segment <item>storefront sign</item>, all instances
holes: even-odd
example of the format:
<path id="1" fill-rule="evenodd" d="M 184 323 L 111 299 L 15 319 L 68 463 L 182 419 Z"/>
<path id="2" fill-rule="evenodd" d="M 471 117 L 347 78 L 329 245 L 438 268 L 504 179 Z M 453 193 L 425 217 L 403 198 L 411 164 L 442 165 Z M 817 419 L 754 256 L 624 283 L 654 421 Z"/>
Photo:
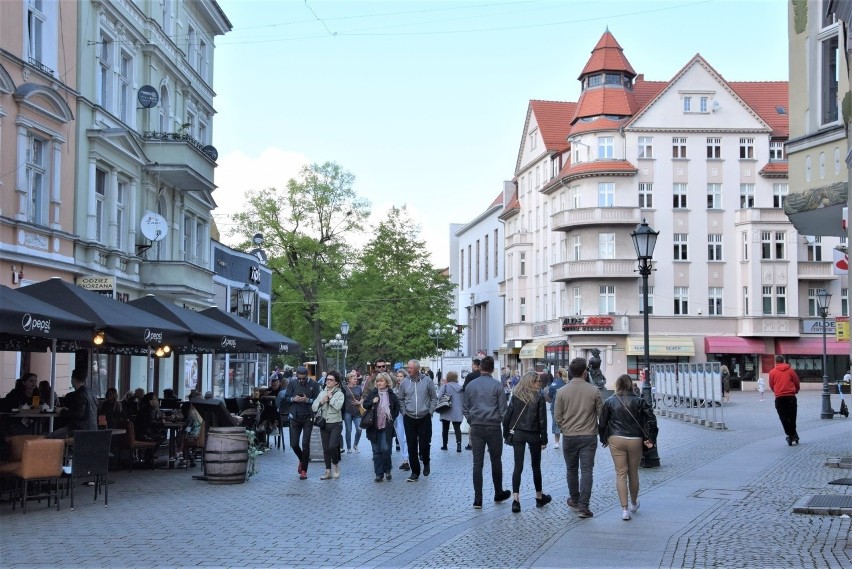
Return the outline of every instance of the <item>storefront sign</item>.
<path id="1" fill-rule="evenodd" d="M 114 297 L 115 285 L 115 276 L 103 277 L 93 277 L 77 277 L 75 281 L 76 285 L 87 290 L 112 298 Z"/>
<path id="2" fill-rule="evenodd" d="M 802 334 L 817 334 L 821 335 L 823 332 L 823 319 L 802 319 Z M 825 320 L 825 331 L 827 335 L 835 335 L 835 318 Z"/>
<path id="3" fill-rule="evenodd" d="M 838 316 L 834 318 L 836 322 L 835 327 L 835 337 L 836 341 L 850 341 L 850 333 L 849 316 Z"/>
<path id="4" fill-rule="evenodd" d="M 587 331 L 613 331 L 615 319 L 611 316 L 588 316 L 584 317 L 572 317 L 564 318 L 562 322 L 562 332 Z"/>

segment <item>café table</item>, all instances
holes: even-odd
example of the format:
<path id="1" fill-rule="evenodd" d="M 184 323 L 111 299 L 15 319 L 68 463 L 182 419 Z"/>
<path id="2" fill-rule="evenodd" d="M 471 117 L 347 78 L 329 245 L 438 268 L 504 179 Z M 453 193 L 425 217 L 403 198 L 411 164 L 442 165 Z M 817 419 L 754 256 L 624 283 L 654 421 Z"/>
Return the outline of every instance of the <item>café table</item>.
<path id="1" fill-rule="evenodd" d="M 11 411 L 0 412 L 0 415 L 12 420 L 17 419 L 28 422 L 31 428 L 32 434 L 43 434 L 52 430 L 52 420 L 59 416 L 59 411 L 42 411 L 38 409 L 15 409 Z M 48 430 L 44 431 L 44 424 L 46 420 L 48 423 Z"/>
<path id="2" fill-rule="evenodd" d="M 169 446 L 168 468 L 174 470 L 177 458 L 177 434 L 186 424 L 182 421 L 164 421 L 163 426 L 168 430 Z"/>

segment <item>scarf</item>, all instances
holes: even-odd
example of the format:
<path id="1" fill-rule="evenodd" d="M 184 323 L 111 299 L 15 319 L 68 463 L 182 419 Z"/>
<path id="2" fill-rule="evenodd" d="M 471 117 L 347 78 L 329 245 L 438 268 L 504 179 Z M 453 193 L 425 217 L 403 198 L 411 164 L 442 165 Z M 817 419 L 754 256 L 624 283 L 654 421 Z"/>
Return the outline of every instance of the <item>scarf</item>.
<path id="1" fill-rule="evenodd" d="M 379 398 L 376 425 L 377 430 L 384 430 L 390 421 L 391 414 L 390 407 L 390 402 L 388 390 L 378 390 Z"/>

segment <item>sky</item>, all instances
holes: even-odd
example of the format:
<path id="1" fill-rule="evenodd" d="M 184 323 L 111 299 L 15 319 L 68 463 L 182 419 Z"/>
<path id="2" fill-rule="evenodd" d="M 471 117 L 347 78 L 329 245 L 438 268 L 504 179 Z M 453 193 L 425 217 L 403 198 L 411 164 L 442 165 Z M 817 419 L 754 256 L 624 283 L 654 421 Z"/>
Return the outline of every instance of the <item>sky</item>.
<path id="1" fill-rule="evenodd" d="M 529 99 L 576 101 L 579 96 L 579 75 L 598 39 L 609 28 L 635 70 L 649 80 L 668 81 L 698 52 L 728 81 L 775 81 L 788 79 L 787 0 L 540 0 L 422 1 L 218 0 L 234 30 L 216 38 L 214 69 L 215 109 L 212 140 L 219 154 L 214 197 L 219 207 L 213 212 L 224 242 L 231 244 L 229 215 L 243 210 L 245 191 L 284 186 L 305 164 L 335 161 L 355 175 L 354 191 L 371 201 L 374 220 L 394 206 L 406 205 L 419 225 L 435 267 L 446 268 L 449 258 L 450 223 L 467 223 L 485 210 L 502 190 L 502 182 L 513 178 Z"/>

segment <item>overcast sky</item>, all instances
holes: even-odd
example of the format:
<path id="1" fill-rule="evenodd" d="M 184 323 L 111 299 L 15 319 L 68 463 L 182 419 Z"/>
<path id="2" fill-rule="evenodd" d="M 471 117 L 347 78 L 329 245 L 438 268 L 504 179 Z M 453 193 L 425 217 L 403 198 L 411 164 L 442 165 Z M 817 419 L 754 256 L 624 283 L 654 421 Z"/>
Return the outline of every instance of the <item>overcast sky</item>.
<path id="1" fill-rule="evenodd" d="M 214 143 L 219 153 L 215 217 L 227 243 L 228 215 L 241 210 L 245 190 L 284 186 L 304 163 L 335 161 L 356 175 L 354 190 L 372 202 L 374 214 L 381 215 L 393 205 L 407 204 L 418 220 L 436 267 L 448 265 L 449 223 L 466 223 L 484 210 L 501 190 L 503 180 L 512 179 L 529 99 L 576 101 L 579 95 L 578 77 L 600 36 L 609 28 L 635 70 L 650 80 L 669 80 L 698 52 L 726 79 L 738 81 L 788 80 L 787 4 L 785 0 L 610 1 L 588 0 L 338 2 L 326 1 L 218 0 L 234 29 L 215 41 L 215 93 Z"/>

